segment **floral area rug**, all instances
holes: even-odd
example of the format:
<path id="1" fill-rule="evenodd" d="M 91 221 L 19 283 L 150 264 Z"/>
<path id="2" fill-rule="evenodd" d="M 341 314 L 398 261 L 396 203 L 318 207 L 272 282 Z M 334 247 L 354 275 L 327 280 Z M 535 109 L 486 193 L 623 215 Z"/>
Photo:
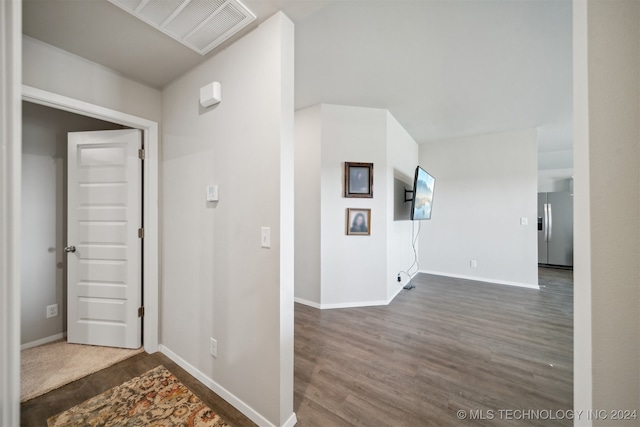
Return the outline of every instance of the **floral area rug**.
<path id="1" fill-rule="evenodd" d="M 228 427 L 225 422 L 189 390 L 172 374 L 161 365 L 141 375 L 46 420 L 49 427 L 74 426 L 144 426 L 148 425 L 159 426 Z"/>

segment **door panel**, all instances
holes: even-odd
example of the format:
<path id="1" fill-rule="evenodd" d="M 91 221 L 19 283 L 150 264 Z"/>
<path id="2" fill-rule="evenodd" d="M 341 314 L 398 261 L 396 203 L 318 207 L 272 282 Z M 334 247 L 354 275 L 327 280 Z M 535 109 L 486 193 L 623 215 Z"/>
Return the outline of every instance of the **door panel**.
<path id="1" fill-rule="evenodd" d="M 126 286 L 127 265 L 125 261 L 88 261 L 84 260 L 79 263 L 78 279 L 79 278 L 78 286 L 85 284 L 91 284 L 98 288 L 97 284 L 112 284 Z"/>
<path id="2" fill-rule="evenodd" d="M 80 184 L 78 190 L 78 207 L 82 208 L 84 207 L 93 208 L 102 206 L 115 207 L 126 207 L 128 198 L 127 189 L 128 183 L 112 183 L 110 184 Z M 118 177 L 112 176 L 111 179 L 116 180 Z M 91 180 L 96 178 L 87 178 Z"/>
<path id="3" fill-rule="evenodd" d="M 68 134 L 68 197 L 67 246 L 75 246 L 75 251 L 68 254 L 67 260 L 68 280 L 68 341 L 74 343 L 131 348 L 139 348 L 141 344 L 141 318 L 137 316 L 141 302 L 142 241 L 137 235 L 142 222 L 141 195 L 141 179 L 142 165 L 137 153 L 142 141 L 140 130 L 116 130 L 118 131 L 78 132 Z"/>
<path id="4" fill-rule="evenodd" d="M 548 202 L 551 207 L 551 214 L 553 219 L 553 223 L 548 244 L 548 264 L 567 266 L 573 266 L 573 196 L 567 192 L 552 192 L 548 194 Z"/>
<path id="5" fill-rule="evenodd" d="M 81 244 L 91 245 L 102 244 L 114 244 L 122 247 L 126 247 L 126 242 L 129 225 L 125 222 L 113 223 L 101 223 L 95 220 L 91 221 L 78 221 L 78 243 Z"/>

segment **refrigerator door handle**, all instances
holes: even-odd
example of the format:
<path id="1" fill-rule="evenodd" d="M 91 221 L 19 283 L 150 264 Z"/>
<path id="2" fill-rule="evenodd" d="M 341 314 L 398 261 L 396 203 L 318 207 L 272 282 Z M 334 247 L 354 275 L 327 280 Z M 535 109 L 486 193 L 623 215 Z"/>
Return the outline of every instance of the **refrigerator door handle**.
<path id="1" fill-rule="evenodd" d="M 548 225 L 547 229 L 548 237 L 548 241 L 551 241 L 552 237 L 552 209 L 551 204 L 548 204 Z"/>
<path id="2" fill-rule="evenodd" d="M 544 204 L 543 205 L 543 231 L 544 241 L 547 242 L 548 240 L 548 204 L 546 203 Z"/>

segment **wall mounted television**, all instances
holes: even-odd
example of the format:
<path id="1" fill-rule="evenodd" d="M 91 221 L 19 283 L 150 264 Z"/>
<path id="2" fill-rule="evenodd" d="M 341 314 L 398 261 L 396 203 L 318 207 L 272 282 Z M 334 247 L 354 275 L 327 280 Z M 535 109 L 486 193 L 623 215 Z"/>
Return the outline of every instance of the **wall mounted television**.
<path id="1" fill-rule="evenodd" d="M 435 178 L 419 166 L 417 166 L 415 173 L 413 187 L 413 194 L 411 208 L 411 220 L 427 220 L 431 219 L 432 207 L 435 182 Z"/>

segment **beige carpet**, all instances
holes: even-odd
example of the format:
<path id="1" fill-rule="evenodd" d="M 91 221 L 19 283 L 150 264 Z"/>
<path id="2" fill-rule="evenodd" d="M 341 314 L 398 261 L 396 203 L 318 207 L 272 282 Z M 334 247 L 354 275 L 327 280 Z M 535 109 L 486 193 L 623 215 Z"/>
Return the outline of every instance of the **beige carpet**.
<path id="1" fill-rule="evenodd" d="M 53 390 L 133 356 L 144 351 L 143 348 L 133 350 L 72 344 L 68 344 L 64 339 L 49 344 L 24 350 L 21 353 L 21 403 Z"/>

